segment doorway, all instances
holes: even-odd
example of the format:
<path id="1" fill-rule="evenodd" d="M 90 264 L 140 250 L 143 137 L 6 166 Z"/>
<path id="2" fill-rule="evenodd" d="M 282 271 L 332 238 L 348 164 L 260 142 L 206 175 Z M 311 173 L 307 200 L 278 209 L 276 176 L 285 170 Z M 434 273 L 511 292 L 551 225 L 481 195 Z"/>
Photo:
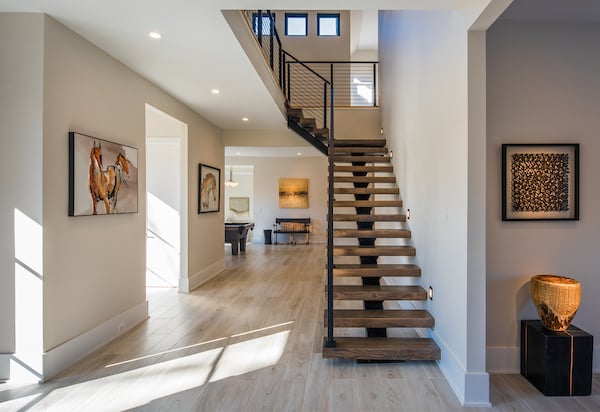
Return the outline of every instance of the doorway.
<path id="1" fill-rule="evenodd" d="M 176 287 L 182 292 L 182 285 L 187 284 L 187 258 L 188 254 L 187 241 L 187 183 L 188 134 L 186 124 L 151 106 L 146 104 L 146 191 L 147 203 L 146 226 L 146 287 Z"/>

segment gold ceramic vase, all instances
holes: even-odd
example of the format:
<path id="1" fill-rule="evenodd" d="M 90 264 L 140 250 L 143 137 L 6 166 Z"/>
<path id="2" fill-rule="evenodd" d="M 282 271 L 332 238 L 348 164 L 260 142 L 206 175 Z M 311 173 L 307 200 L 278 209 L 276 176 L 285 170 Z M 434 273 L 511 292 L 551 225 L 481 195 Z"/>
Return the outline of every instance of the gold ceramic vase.
<path id="1" fill-rule="evenodd" d="M 531 296 L 539 316 L 545 328 L 554 331 L 563 331 L 567 329 L 571 322 L 580 304 L 581 296 L 581 289 L 580 282 L 574 279 L 562 276 L 552 275 L 536 275 L 531 278 L 530 287 Z"/>

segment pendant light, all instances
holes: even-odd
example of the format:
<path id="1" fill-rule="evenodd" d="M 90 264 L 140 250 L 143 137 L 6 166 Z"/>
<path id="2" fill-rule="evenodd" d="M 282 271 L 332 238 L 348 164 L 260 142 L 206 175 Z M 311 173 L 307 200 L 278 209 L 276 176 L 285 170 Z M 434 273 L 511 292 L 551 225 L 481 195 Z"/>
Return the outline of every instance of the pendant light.
<path id="1" fill-rule="evenodd" d="M 239 185 L 239 182 L 237 182 L 233 181 L 232 176 L 232 171 L 233 167 L 231 165 L 230 170 L 230 175 L 229 180 L 225 182 L 225 186 L 230 187 L 235 187 Z"/>

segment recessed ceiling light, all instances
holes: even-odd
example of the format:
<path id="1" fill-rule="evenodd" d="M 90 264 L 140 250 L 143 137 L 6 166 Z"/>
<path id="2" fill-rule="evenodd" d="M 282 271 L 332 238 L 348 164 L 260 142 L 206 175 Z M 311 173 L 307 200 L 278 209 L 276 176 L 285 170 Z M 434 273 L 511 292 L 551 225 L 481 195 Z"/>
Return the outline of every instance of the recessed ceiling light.
<path id="1" fill-rule="evenodd" d="M 241 153 L 240 152 L 236 152 L 236 155 L 240 155 Z"/>
<path id="2" fill-rule="evenodd" d="M 216 88 L 215 88 L 211 90 L 211 93 L 214 94 L 220 94 L 220 90 Z"/>
<path id="3" fill-rule="evenodd" d="M 243 116 L 242 121 L 247 122 L 249 121 L 249 118 L 245 117 L 244 118 Z"/>
<path id="4" fill-rule="evenodd" d="M 156 39 L 161 39 L 163 37 L 161 33 L 160 32 L 152 31 L 148 34 L 151 38 Z"/>
<path id="5" fill-rule="evenodd" d="M 302 153 L 301 152 L 297 152 L 297 154 L 299 157 Z"/>

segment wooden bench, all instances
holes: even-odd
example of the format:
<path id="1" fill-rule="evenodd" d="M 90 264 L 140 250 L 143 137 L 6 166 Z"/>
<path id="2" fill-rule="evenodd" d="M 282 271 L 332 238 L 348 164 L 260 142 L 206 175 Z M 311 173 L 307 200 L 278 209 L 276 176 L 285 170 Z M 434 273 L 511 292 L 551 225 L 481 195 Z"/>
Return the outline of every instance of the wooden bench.
<path id="1" fill-rule="evenodd" d="M 310 218 L 276 218 L 276 222 L 273 226 L 274 238 L 274 244 L 278 244 L 278 234 L 289 234 L 289 244 L 295 244 L 294 239 L 294 234 L 306 234 L 306 244 L 309 244 L 311 227 Z"/>

